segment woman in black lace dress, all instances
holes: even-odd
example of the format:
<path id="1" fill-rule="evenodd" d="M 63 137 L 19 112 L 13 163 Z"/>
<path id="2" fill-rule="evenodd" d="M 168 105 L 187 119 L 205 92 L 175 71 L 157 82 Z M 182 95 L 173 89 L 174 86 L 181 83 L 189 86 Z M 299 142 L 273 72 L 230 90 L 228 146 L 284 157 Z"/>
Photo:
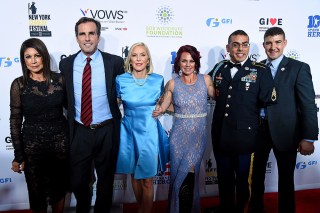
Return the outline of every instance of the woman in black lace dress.
<path id="1" fill-rule="evenodd" d="M 67 188 L 68 178 L 68 161 L 69 143 L 67 137 L 67 124 L 66 119 L 63 114 L 63 105 L 65 102 L 65 86 L 63 78 L 60 74 L 52 72 L 50 68 L 50 57 L 47 49 L 44 43 L 40 39 L 32 38 L 23 42 L 20 51 L 20 57 L 23 75 L 12 82 L 10 93 L 10 127 L 12 140 L 14 148 L 14 159 L 12 163 L 12 171 L 20 173 L 24 171 L 28 189 L 30 206 L 32 212 L 41 213 L 47 212 L 47 208 L 48 202 L 52 207 L 52 212 L 57 213 L 63 212 L 64 204 L 64 200 Z"/>

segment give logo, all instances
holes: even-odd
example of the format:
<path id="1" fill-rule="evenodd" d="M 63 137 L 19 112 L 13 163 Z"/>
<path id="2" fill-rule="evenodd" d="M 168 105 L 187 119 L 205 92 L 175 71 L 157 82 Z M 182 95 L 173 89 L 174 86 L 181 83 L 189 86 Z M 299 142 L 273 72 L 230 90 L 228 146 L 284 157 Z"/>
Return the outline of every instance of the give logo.
<path id="1" fill-rule="evenodd" d="M 272 26 L 277 25 L 282 25 L 282 23 L 283 19 L 281 18 L 260 18 L 259 23 L 261 25 L 269 25 L 271 24 Z"/>
<path id="2" fill-rule="evenodd" d="M 270 22 L 272 25 L 276 24 L 277 20 L 276 18 L 270 18 Z"/>

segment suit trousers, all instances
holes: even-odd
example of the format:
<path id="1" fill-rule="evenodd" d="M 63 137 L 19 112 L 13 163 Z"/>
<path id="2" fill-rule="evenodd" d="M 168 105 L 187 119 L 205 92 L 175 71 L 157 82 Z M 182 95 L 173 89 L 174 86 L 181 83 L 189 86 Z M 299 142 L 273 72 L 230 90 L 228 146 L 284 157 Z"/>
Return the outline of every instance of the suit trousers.
<path id="1" fill-rule="evenodd" d="M 278 168 L 278 213 L 295 213 L 295 202 L 294 179 L 294 173 L 296 161 L 297 151 L 296 149 L 284 151 L 277 149 L 272 140 L 269 128 L 268 120 L 263 120 L 260 123 L 260 141 L 261 145 L 254 154 L 252 177 L 251 193 L 250 206 L 252 213 L 263 213 L 264 206 L 263 201 L 265 186 L 264 187 L 265 179 L 266 167 L 271 149 L 273 149 L 277 164 Z"/>
<path id="2" fill-rule="evenodd" d="M 222 212 L 230 212 L 243 213 L 249 199 L 249 185 L 248 180 L 250 172 L 251 158 L 251 154 L 235 155 L 229 156 L 216 151 L 214 153 L 216 161 L 217 167 L 218 183 L 220 204 Z"/>
<path id="3" fill-rule="evenodd" d="M 93 183 L 96 181 L 95 172 L 97 176 L 96 193 L 96 199 L 94 209 L 94 213 L 104 213 L 109 212 L 112 205 L 114 176 L 115 170 L 116 159 L 112 159 L 116 156 L 114 153 L 115 147 L 113 138 L 114 126 L 113 122 L 111 122 L 105 126 L 95 129 L 91 129 L 80 124 L 76 123 L 75 126 L 75 133 L 72 141 L 70 157 L 71 169 L 71 189 L 74 193 L 77 201 L 76 208 L 76 213 L 87 213 L 90 211 L 93 192 Z"/>

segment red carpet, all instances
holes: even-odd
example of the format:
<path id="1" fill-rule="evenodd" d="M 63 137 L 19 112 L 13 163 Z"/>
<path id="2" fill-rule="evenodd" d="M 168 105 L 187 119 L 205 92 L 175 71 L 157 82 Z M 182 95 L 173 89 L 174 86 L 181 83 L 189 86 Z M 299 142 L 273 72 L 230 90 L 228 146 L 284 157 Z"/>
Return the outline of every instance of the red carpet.
<path id="1" fill-rule="evenodd" d="M 313 190 L 308 190 L 296 191 L 296 213 L 320 213 L 320 189 L 311 189 Z M 277 193 L 265 193 L 265 203 L 266 213 L 277 213 Z M 212 207 L 218 205 L 219 201 L 218 197 L 207 197 L 205 198 L 201 198 L 201 202 L 202 212 L 207 208 Z M 154 203 L 154 213 L 166 213 L 167 201 L 158 201 Z M 136 212 L 137 208 L 137 204 L 124 204 L 123 209 L 123 213 L 132 213 Z M 32 211 L 26 210 L 21 210 L 19 211 L 13 211 L 1 212 L 4 213 L 29 213 Z"/>
<path id="2" fill-rule="evenodd" d="M 320 189 L 311 189 L 313 190 L 308 190 L 296 191 L 296 213 L 320 213 Z M 277 193 L 265 193 L 265 203 L 266 213 L 277 213 L 277 207 L 278 203 L 277 198 Z M 218 197 L 206 197 L 201 199 L 201 203 L 202 213 L 207 208 L 219 205 L 219 201 Z M 154 203 L 154 213 L 165 213 L 167 206 L 167 201 L 159 201 Z M 132 213 L 136 212 L 137 208 L 137 204 L 125 204 L 123 209 L 123 213 Z"/>

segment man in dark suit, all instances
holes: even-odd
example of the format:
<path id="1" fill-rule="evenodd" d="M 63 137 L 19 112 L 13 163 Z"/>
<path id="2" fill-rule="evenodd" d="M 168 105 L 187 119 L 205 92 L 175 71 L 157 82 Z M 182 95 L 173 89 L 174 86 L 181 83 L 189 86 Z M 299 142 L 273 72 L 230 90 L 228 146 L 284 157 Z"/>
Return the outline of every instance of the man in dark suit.
<path id="1" fill-rule="evenodd" d="M 216 104 L 213 116 L 212 129 L 213 149 L 217 165 L 217 171 L 219 186 L 220 209 L 212 212 L 240 213 L 244 213 L 249 197 L 249 187 L 248 180 L 250 172 L 251 156 L 255 149 L 258 137 L 258 125 L 259 109 L 261 105 L 272 104 L 276 102 L 276 92 L 273 86 L 273 80 L 269 68 L 262 64 L 251 61 L 248 55 L 250 46 L 249 37 L 243 30 L 238 30 L 230 34 L 226 48 L 230 55 L 230 60 L 225 60 L 217 64 L 213 69 L 209 75 L 213 76 L 214 85 L 216 94 L 215 96 Z"/>
<path id="2" fill-rule="evenodd" d="M 255 213 L 263 213 L 263 200 L 266 166 L 271 148 L 273 149 L 278 167 L 278 173 L 279 177 L 278 182 L 278 207 L 279 213 L 295 213 L 294 180 L 294 171 L 296 162 L 297 150 L 303 155 L 309 155 L 313 153 L 314 149 L 313 141 L 318 139 L 318 127 L 317 110 L 315 102 L 315 94 L 309 65 L 305 63 L 284 56 L 283 52 L 287 42 L 284 31 L 278 27 L 272 27 L 265 32 L 263 45 L 268 58 L 262 63 L 269 64 L 277 91 L 277 105 L 267 106 L 263 113 L 263 118 L 261 118 L 261 140 L 258 142 L 263 145 L 255 152 L 254 157 L 252 181 L 252 193 L 250 203 L 251 211 Z"/>
<path id="3" fill-rule="evenodd" d="M 115 82 L 116 76 L 124 72 L 123 65 L 123 58 L 103 52 L 97 49 L 98 44 L 100 40 L 101 24 L 97 21 L 91 18 L 83 17 L 76 23 L 75 28 L 76 38 L 81 50 L 75 54 L 61 60 L 59 67 L 65 78 L 68 103 L 68 119 L 70 127 L 71 151 L 70 153 L 71 189 L 74 193 L 77 201 L 76 210 L 77 213 L 87 213 L 90 211 L 92 195 L 92 185 L 95 180 L 94 168 L 97 174 L 96 197 L 94 213 L 104 213 L 109 212 L 112 205 L 113 185 L 116 162 L 118 153 L 119 141 L 120 122 L 121 114 L 117 104 Z M 89 80 L 84 80 L 84 73 L 90 70 L 90 75 Z M 83 94 L 90 94 L 90 101 L 84 101 Z M 88 93 L 82 89 L 86 88 L 89 85 Z M 90 84 L 84 84 L 85 81 Z"/>

